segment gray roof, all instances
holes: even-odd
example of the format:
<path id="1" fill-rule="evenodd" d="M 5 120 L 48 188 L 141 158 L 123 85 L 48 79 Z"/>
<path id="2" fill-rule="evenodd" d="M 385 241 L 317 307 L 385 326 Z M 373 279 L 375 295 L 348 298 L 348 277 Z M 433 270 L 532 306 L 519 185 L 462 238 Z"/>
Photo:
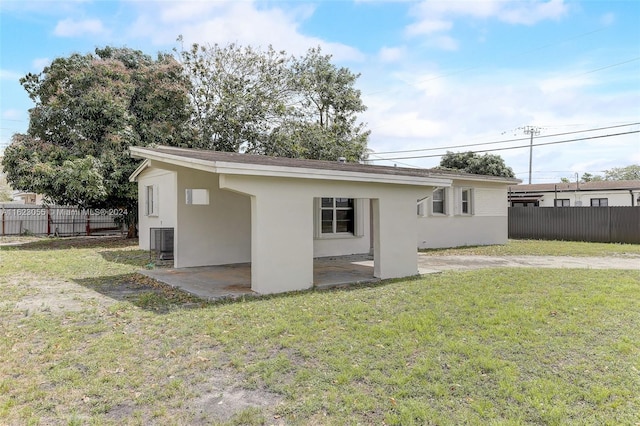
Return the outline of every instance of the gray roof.
<path id="1" fill-rule="evenodd" d="M 618 190 L 640 190 L 640 180 L 627 180 L 613 181 L 599 181 L 581 182 L 577 185 L 576 182 L 567 183 L 535 184 L 523 184 L 511 186 L 509 191 L 517 193 L 555 192 L 553 191 L 564 192 L 587 191 Z"/>
<path id="2" fill-rule="evenodd" d="M 225 162 L 249 164 L 268 166 L 302 168 L 343 171 L 389 175 L 443 178 L 456 179 L 482 180 L 516 184 L 521 181 L 514 179 L 501 177 L 480 175 L 461 172 L 436 169 L 428 169 L 397 167 L 364 164 L 347 162 L 314 160 L 296 158 L 276 157 L 261 155 L 181 148 L 160 146 L 155 148 L 147 147 L 139 147 L 145 150 L 157 153 L 213 162 Z"/>

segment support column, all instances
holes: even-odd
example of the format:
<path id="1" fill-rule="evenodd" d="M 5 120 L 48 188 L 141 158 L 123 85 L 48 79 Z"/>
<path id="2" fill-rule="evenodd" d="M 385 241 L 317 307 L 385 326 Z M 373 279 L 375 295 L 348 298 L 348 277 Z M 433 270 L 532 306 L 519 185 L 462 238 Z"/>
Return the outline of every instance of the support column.
<path id="1" fill-rule="evenodd" d="M 416 240 L 417 220 L 415 196 L 411 195 L 407 197 L 397 197 L 389 196 L 382 199 L 372 199 L 374 242 L 374 276 L 381 279 L 398 278 L 415 275 L 418 273 Z"/>
<path id="2" fill-rule="evenodd" d="M 268 194 L 251 196 L 252 235 L 251 244 L 251 272 L 252 290 L 264 294 L 310 289 L 313 284 L 313 201 L 312 197 L 296 193 L 281 193 L 280 195 Z"/>

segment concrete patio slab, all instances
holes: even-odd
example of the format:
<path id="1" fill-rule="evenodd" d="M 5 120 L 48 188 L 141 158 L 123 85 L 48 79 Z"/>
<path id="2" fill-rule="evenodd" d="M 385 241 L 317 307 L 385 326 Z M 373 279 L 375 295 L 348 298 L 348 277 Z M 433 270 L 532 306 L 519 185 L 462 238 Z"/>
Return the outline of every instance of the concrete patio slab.
<path id="1" fill-rule="evenodd" d="M 177 288 L 206 300 L 215 300 L 255 295 L 251 289 L 250 266 L 249 262 L 241 264 L 182 268 L 143 270 L 140 273 L 158 281 Z"/>
<path id="2" fill-rule="evenodd" d="M 259 295 L 251 290 L 251 266 L 249 262 L 243 264 L 167 269 L 142 270 L 141 273 L 158 281 L 177 288 L 206 300 L 216 300 Z M 373 275 L 373 258 L 368 255 L 350 255 L 352 256 L 329 257 L 314 259 L 314 287 L 323 289 L 357 283 L 379 281 Z"/>

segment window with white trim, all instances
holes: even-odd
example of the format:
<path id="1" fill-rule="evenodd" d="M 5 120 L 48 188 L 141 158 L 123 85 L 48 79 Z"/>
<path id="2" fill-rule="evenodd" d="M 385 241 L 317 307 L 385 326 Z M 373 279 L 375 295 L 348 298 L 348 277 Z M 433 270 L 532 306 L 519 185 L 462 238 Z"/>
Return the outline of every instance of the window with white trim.
<path id="1" fill-rule="evenodd" d="M 446 195 L 445 188 L 439 188 L 433 191 L 432 202 L 432 213 L 437 214 L 446 214 Z"/>
<path id="2" fill-rule="evenodd" d="M 330 234 L 354 234 L 355 228 L 354 199 L 350 198 L 329 198 L 323 197 L 320 204 L 321 214 L 321 232 L 323 235 Z"/>
<path id="3" fill-rule="evenodd" d="M 453 204 L 454 214 L 458 216 L 470 216 L 474 214 L 474 188 L 456 187 L 453 190 L 453 196 L 454 200 Z"/>
<path id="4" fill-rule="evenodd" d="M 158 185 L 146 185 L 145 188 L 145 216 L 158 216 Z"/>
<path id="5" fill-rule="evenodd" d="M 460 213 L 464 215 L 468 215 L 472 214 L 472 190 L 470 189 L 461 189 L 461 209 Z"/>

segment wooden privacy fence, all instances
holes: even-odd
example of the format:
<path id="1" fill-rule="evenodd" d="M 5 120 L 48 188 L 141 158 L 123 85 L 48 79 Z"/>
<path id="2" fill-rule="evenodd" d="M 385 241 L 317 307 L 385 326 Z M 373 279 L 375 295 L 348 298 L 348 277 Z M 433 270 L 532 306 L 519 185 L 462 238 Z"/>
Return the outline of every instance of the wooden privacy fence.
<path id="1" fill-rule="evenodd" d="M 73 207 L 59 206 L 31 206 L 11 204 L 2 204 L 0 208 L 0 235 L 49 235 L 64 236 L 87 235 L 108 231 L 122 231 L 123 227 L 121 219 L 127 212 L 120 209 L 81 209 Z"/>
<path id="2" fill-rule="evenodd" d="M 509 238 L 520 239 L 563 240 L 576 241 L 628 243 L 640 244 L 640 207 L 509 207 L 508 219 Z"/>

